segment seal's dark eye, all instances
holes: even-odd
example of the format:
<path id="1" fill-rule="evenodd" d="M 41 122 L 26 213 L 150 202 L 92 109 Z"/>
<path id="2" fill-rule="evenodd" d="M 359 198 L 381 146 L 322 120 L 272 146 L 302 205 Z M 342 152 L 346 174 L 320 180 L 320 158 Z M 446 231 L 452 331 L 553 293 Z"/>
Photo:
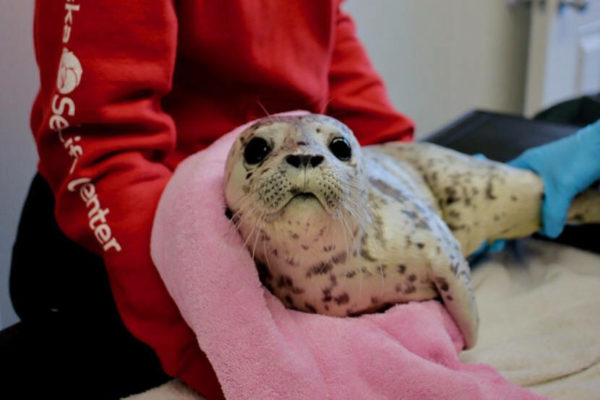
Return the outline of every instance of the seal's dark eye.
<path id="1" fill-rule="evenodd" d="M 349 142 L 345 138 L 341 137 L 335 137 L 331 142 L 329 146 L 330 151 L 339 159 L 342 161 L 347 161 L 351 159 L 352 153 L 351 146 Z"/>
<path id="2" fill-rule="evenodd" d="M 244 157 L 245 161 L 249 164 L 256 164 L 260 162 L 265 159 L 268 154 L 270 153 L 271 149 L 266 140 L 262 138 L 258 137 L 253 137 L 247 145 L 244 152 Z"/>

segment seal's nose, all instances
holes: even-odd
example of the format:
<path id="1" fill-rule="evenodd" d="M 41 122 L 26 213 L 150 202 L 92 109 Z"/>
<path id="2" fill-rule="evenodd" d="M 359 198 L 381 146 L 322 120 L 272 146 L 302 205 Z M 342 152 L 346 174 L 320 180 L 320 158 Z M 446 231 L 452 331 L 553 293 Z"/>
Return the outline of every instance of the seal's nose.
<path id="1" fill-rule="evenodd" d="M 284 159 L 287 163 L 296 168 L 305 167 L 303 168 L 310 167 L 316 167 L 322 163 L 324 159 L 324 157 L 320 155 L 289 155 Z"/>

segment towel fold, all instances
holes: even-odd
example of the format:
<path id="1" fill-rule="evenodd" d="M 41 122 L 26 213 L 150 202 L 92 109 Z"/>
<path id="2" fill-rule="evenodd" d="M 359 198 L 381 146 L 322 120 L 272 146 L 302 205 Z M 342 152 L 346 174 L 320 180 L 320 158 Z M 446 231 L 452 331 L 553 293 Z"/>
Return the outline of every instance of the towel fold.
<path id="1" fill-rule="evenodd" d="M 226 398 L 237 399 L 538 399 L 542 397 L 508 382 L 489 366 L 464 364 L 457 358 L 464 341 L 451 317 L 440 303 L 432 300 L 394 306 L 384 313 L 342 318 L 311 314 L 290 310 L 261 285 L 254 263 L 241 238 L 225 215 L 223 189 L 225 160 L 234 139 L 244 127 L 240 127 L 216 142 L 209 148 L 192 156 L 180 164 L 164 192 L 157 211 L 152 236 L 152 257 L 167 287 L 216 372 Z"/>

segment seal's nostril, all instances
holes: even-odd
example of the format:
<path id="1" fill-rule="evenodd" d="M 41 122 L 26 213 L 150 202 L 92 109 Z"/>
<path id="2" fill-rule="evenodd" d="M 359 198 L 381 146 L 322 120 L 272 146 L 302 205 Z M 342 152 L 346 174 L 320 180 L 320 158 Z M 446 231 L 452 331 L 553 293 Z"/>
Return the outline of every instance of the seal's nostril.
<path id="1" fill-rule="evenodd" d="M 310 161 L 310 165 L 313 167 L 316 167 L 323 162 L 324 158 L 323 156 L 318 155 L 316 156 L 311 157 Z"/>
<path id="2" fill-rule="evenodd" d="M 305 167 L 315 167 L 322 163 L 325 157 L 319 155 L 315 156 L 309 155 L 289 155 L 285 157 L 285 161 L 292 166 L 296 168 Z"/>
<path id="3" fill-rule="evenodd" d="M 295 155 L 288 155 L 285 159 L 287 163 L 296 168 L 298 168 L 300 165 L 301 161 L 299 156 Z"/>

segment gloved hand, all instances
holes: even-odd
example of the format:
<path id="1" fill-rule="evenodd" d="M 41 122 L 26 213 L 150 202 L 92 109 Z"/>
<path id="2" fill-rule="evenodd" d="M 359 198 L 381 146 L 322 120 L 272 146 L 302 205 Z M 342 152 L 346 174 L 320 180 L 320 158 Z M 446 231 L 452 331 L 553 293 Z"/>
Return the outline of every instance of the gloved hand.
<path id="1" fill-rule="evenodd" d="M 491 243 L 486 240 L 482 242 L 480 246 L 472 253 L 468 257 L 470 262 L 482 257 L 491 253 L 495 253 L 503 250 L 506 244 L 505 240 L 500 239 L 492 242 Z"/>
<path id="2" fill-rule="evenodd" d="M 568 210 L 573 198 L 600 178 L 600 119 L 568 137 L 537 147 L 529 149 L 508 164 L 514 167 L 531 170 L 537 174 L 543 179 L 545 191 L 545 197 L 542 208 L 543 229 L 539 232 L 551 238 L 555 238 L 561 234 L 565 224 Z"/>

